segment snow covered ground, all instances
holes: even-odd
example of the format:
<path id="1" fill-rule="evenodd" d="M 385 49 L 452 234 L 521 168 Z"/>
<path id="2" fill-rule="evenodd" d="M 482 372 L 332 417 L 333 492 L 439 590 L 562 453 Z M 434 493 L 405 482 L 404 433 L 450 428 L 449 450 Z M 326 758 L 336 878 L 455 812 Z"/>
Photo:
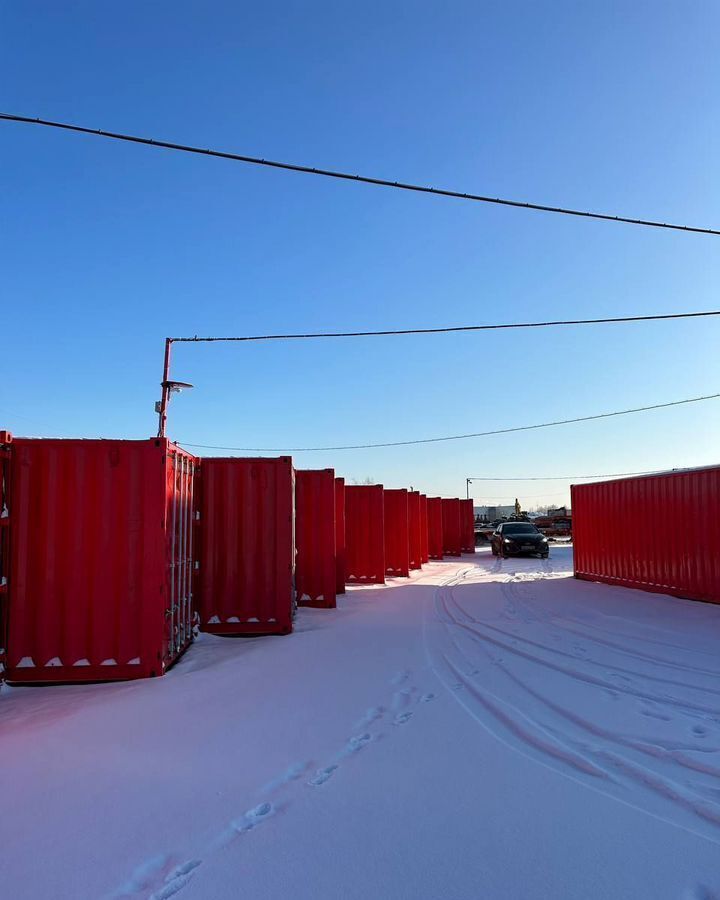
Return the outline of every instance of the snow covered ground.
<path id="1" fill-rule="evenodd" d="M 720 607 L 572 580 L 569 547 L 555 547 L 549 560 L 495 560 L 486 550 L 454 562 L 432 563 L 410 581 L 350 590 L 337 611 L 301 609 L 296 634 L 283 638 L 237 639 L 203 636 L 165 679 L 115 685 L 3 689 L 0 694 L 0 897 L 14 900 L 126 898 L 335 900 L 339 898 L 484 898 L 718 900 L 720 888 Z"/>

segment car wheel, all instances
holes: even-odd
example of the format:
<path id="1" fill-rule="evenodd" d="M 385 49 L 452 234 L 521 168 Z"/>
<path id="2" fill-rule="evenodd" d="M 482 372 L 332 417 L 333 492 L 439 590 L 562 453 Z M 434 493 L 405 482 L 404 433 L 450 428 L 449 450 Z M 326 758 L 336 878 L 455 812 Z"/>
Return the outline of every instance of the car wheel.
<path id="1" fill-rule="evenodd" d="M 502 558 L 505 559 L 509 558 L 509 554 L 504 548 L 502 551 Z"/>
<path id="2" fill-rule="evenodd" d="M 491 546 L 492 554 L 492 555 L 497 556 L 498 554 L 498 552 L 495 546 L 493 545 Z"/>
<path id="3" fill-rule="evenodd" d="M 544 553 L 540 555 L 542 559 L 546 559 L 549 557 L 549 553 Z"/>

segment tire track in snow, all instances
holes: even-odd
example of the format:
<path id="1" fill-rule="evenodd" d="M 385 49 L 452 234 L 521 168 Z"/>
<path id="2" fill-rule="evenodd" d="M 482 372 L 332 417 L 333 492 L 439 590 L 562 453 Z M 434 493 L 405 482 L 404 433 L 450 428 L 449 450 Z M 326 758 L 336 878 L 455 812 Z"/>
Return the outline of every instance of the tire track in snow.
<path id="1" fill-rule="evenodd" d="M 518 584 L 508 583 L 502 590 L 514 592 L 518 603 L 526 607 L 531 603 L 535 613 L 535 619 L 556 629 L 562 634 L 569 634 L 636 659 L 641 659 L 657 666 L 672 668 L 710 678 L 720 678 L 720 669 L 701 668 L 687 664 L 680 664 L 672 660 L 652 654 L 643 652 L 642 645 L 650 643 L 671 647 L 674 651 L 695 654 L 695 650 L 648 640 L 643 636 L 629 636 L 635 646 L 630 646 L 603 638 L 595 637 L 577 626 L 581 623 L 558 614 L 543 605 L 533 590 L 531 582 L 524 581 Z M 584 622 L 585 627 L 602 630 L 592 623 Z M 707 691 L 711 691 L 720 695 L 720 690 L 697 687 Z M 537 619 L 537 610 L 544 612 L 544 618 Z M 617 636 L 617 632 L 608 632 L 602 629 L 607 633 Z M 566 621 L 567 625 L 560 625 Z M 697 686 L 687 685 L 692 688 Z"/>
<path id="2" fill-rule="evenodd" d="M 595 615 L 613 620 L 616 628 L 606 628 L 595 622 L 588 621 L 586 614 L 580 619 L 574 619 L 555 608 L 549 608 L 541 602 L 536 593 L 529 594 L 536 616 L 538 611 L 544 614 L 544 621 L 555 625 L 564 631 L 570 631 L 585 639 L 626 651 L 631 655 L 636 655 L 635 650 L 650 645 L 667 648 L 675 654 L 679 653 L 708 656 L 714 660 L 718 659 L 717 652 L 695 647 L 683 646 L 671 641 L 662 641 L 647 635 L 647 622 L 637 622 L 631 619 L 622 619 L 618 616 L 606 614 L 602 610 L 592 609 Z M 632 642 L 630 646 L 609 641 L 607 637 L 618 639 L 617 625 L 620 623 L 633 626 L 641 633 L 625 635 Z M 715 678 L 720 677 L 720 668 L 710 669 L 696 667 L 691 664 L 686 664 L 678 667 L 684 670 Z M 647 660 L 674 667 L 675 663 L 665 657 L 647 655 Z M 607 636 L 604 642 L 593 636 L 594 631 Z M 560 625 L 561 622 L 569 623 L 573 629 Z M 654 630 L 662 630 L 653 621 L 652 626 Z M 677 632 L 667 632 L 672 635 L 677 636 Z M 676 598 L 665 597 L 674 601 Z"/>
<path id="3" fill-rule="evenodd" d="M 704 691 L 702 686 L 627 669 L 639 685 L 617 672 L 611 674 L 627 681 L 619 686 L 581 670 L 589 665 L 608 668 L 605 663 L 582 659 L 544 642 L 479 621 L 453 597 L 457 579 L 450 579 L 436 589 L 431 622 L 426 620 L 426 647 L 431 664 L 446 687 L 487 730 L 504 743 L 576 781 L 655 816 L 720 843 L 720 792 L 710 786 L 720 771 L 711 761 L 720 750 L 715 744 L 704 750 L 697 745 L 708 733 L 692 732 L 697 741 L 672 741 L 618 733 L 576 713 L 543 693 L 544 679 L 527 680 L 512 669 L 538 665 L 590 688 L 609 690 L 644 701 L 651 714 L 666 705 L 692 716 L 703 714 L 715 720 L 718 710 L 681 697 L 659 696 L 643 686 L 644 678 L 691 691 Z M 521 595 L 529 578 L 495 585 L 512 616 L 525 629 L 553 627 L 526 604 L 535 598 Z M 491 677 L 494 689 L 478 684 L 478 664 L 484 666 L 485 681 Z M 514 688 L 509 692 L 497 685 L 498 675 Z M 707 763 L 688 754 L 705 752 Z M 700 779 L 683 777 L 683 771 L 700 774 Z M 552 654 L 560 663 L 541 658 Z M 704 693 L 718 693 L 713 688 L 705 689 Z M 648 663 L 663 665 L 653 657 Z M 560 664 L 571 659 L 574 666 Z"/>
<path id="4" fill-rule="evenodd" d="M 534 655 L 529 651 L 522 650 L 510 643 L 506 642 L 487 633 L 488 630 L 499 631 L 493 626 L 470 625 L 462 621 L 454 620 L 451 614 L 445 610 L 446 617 L 445 624 L 465 630 L 482 642 L 493 644 L 498 648 L 515 656 L 567 676 L 579 682 L 633 696 L 638 698 L 676 706 L 681 709 L 688 709 L 711 715 L 719 713 L 716 708 L 694 702 L 666 696 L 632 687 L 628 684 L 622 686 L 587 673 Z M 513 635 L 513 640 L 520 641 L 540 647 L 547 652 L 554 652 L 551 648 L 523 638 L 518 635 Z M 566 656 L 562 651 L 554 651 Z M 576 661 L 574 657 L 569 657 Z"/>

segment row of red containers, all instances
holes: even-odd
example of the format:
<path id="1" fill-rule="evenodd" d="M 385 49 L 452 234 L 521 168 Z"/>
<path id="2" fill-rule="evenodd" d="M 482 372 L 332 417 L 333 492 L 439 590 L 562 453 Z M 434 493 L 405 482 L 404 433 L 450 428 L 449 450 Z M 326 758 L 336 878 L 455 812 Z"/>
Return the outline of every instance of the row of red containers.
<path id="1" fill-rule="evenodd" d="M 425 561 L 474 549 L 472 501 L 447 500 L 380 486 L 345 486 L 332 470 L 295 471 L 290 456 L 273 459 L 198 459 L 167 440 L 115 441 L 13 438 L 0 431 L 0 665 L 4 659 L 6 679 L 15 683 L 111 680 L 162 675 L 191 642 L 194 626 L 218 634 L 289 634 L 296 603 L 333 608 L 346 583 L 383 583 L 387 575 L 406 575 Z"/>

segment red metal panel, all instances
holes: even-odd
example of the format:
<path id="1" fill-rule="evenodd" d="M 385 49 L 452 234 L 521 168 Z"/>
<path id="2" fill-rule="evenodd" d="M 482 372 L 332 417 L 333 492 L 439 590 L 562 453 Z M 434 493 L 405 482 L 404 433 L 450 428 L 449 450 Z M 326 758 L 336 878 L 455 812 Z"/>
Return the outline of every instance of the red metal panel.
<path id="1" fill-rule="evenodd" d="M 197 607 L 202 630 L 218 634 L 286 634 L 291 632 L 295 604 L 294 475 L 291 457 L 274 458 L 208 458 L 202 460 L 201 468 L 198 531 L 198 568 L 196 584 Z"/>
<path id="2" fill-rule="evenodd" d="M 36 439 L 19 438 L 11 443 L 7 499 L 9 532 L 7 679 L 15 683 L 113 680 L 162 675 L 192 641 L 192 498 L 196 460 L 164 438 L 140 441 Z"/>
<path id="3" fill-rule="evenodd" d="M 475 553 L 474 509 L 474 501 L 471 499 L 460 499 L 461 533 L 462 553 Z"/>
<path id="4" fill-rule="evenodd" d="M 7 579 L 9 572 L 9 527 L 10 523 L 8 502 L 9 482 L 10 445 L 12 438 L 10 431 L 0 431 L 0 681 L 4 680 L 6 660 L 7 614 Z"/>
<path id="5" fill-rule="evenodd" d="M 318 470 L 296 470 L 295 500 L 296 506 L 296 593 L 299 605 L 323 608 L 335 608 L 337 571 L 335 552 L 335 477 L 333 469 Z"/>
<path id="6" fill-rule="evenodd" d="M 420 507 L 420 495 L 418 491 L 409 491 L 408 496 L 409 524 L 409 537 L 410 569 L 415 570 L 420 569 L 422 565 L 422 549 Z"/>
<path id="7" fill-rule="evenodd" d="M 347 584 L 368 583 L 385 584 L 384 533 L 384 502 L 382 485 L 346 485 L 345 492 L 347 575 Z"/>
<path id="8" fill-rule="evenodd" d="M 612 481 L 572 486 L 574 564 L 576 577 L 687 598 L 720 603 L 720 556 L 717 549 L 720 544 L 720 467 L 708 467 Z M 672 523 L 682 523 L 682 527 L 672 528 Z"/>
<path id="9" fill-rule="evenodd" d="M 335 478 L 335 523 L 336 529 L 335 533 L 336 541 L 336 594 L 345 594 L 346 564 L 345 523 L 345 483 L 344 478 Z"/>
<path id="10" fill-rule="evenodd" d="M 429 547 L 428 524 L 427 495 L 420 494 L 420 521 L 421 543 L 421 562 L 426 564 L 429 560 Z"/>
<path id="11" fill-rule="evenodd" d="M 443 555 L 456 557 L 461 555 L 462 551 L 462 539 L 460 505 L 460 500 L 456 498 L 450 499 L 443 498 L 442 503 L 443 527 Z"/>
<path id="12" fill-rule="evenodd" d="M 444 547 L 443 540 L 443 523 L 442 506 L 443 502 L 441 498 L 427 498 L 429 558 L 433 560 L 442 560 Z"/>
<path id="13" fill-rule="evenodd" d="M 408 492 L 404 489 L 386 490 L 384 492 L 385 569 L 388 576 L 409 576 L 409 529 Z"/>

